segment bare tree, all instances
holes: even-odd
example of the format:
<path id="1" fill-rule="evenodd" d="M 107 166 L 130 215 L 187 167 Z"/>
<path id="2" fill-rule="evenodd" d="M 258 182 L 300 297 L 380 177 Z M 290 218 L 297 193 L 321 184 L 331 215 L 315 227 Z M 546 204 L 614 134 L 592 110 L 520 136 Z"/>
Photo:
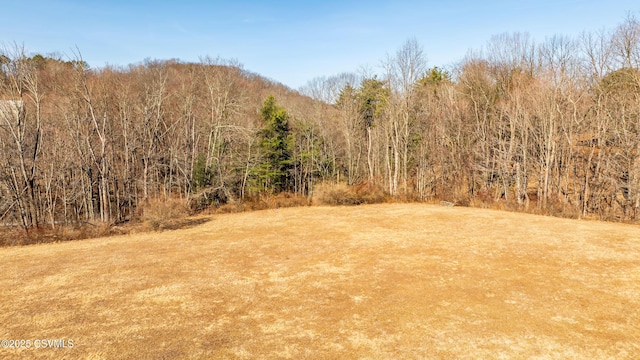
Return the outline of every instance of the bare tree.
<path id="1" fill-rule="evenodd" d="M 5 140 L 3 148 L 7 157 L 8 172 L 11 180 L 10 184 L 13 191 L 15 200 L 20 210 L 20 216 L 22 224 L 25 229 L 38 226 L 40 208 L 37 200 L 36 187 L 38 171 L 38 159 L 41 152 L 42 134 L 41 106 L 42 96 L 40 90 L 38 73 L 32 62 L 26 55 L 23 46 L 14 45 L 12 49 L 4 48 L 2 52 L 5 60 L 3 65 L 6 81 L 2 83 L 5 87 L 2 91 L 12 99 L 0 103 L 0 113 L 5 135 L 0 135 L 0 141 Z M 33 114 L 29 113 L 27 109 L 33 109 Z M 17 164 L 10 160 L 15 159 Z"/>
<path id="2" fill-rule="evenodd" d="M 412 127 L 415 120 L 415 95 L 418 82 L 426 73 L 426 58 L 422 47 L 415 38 L 405 41 L 393 57 L 389 56 L 385 64 L 386 77 L 391 91 L 389 120 L 391 121 L 389 134 L 391 138 L 393 162 L 389 164 L 390 172 L 390 192 L 395 195 L 398 190 L 398 185 L 401 181 L 403 193 L 408 191 L 408 170 L 410 159 L 410 147 Z"/>
<path id="3" fill-rule="evenodd" d="M 640 69 L 640 23 L 635 16 L 629 14 L 623 23 L 617 27 L 612 38 L 612 47 L 614 52 L 621 67 Z"/>

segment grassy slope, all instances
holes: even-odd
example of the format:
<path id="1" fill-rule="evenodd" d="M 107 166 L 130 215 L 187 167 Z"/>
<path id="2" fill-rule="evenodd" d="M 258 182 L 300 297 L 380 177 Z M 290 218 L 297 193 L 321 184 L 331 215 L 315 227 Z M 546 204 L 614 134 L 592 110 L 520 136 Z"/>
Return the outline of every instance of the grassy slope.
<path id="1" fill-rule="evenodd" d="M 562 219 L 477 209 L 414 205 L 376 205 L 372 206 L 294 208 L 215 216 L 210 222 L 191 229 L 64 243 L 0 249 L 0 339 L 74 339 L 73 349 L 0 350 L 0 358 L 40 357 L 45 358 L 337 358 L 631 358 L 640 351 L 640 229 L 636 226 Z"/>

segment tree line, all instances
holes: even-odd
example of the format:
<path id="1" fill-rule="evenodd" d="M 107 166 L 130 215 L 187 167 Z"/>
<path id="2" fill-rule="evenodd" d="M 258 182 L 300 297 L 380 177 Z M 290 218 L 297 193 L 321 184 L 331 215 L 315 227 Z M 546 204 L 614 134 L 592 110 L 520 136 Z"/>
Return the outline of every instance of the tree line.
<path id="1" fill-rule="evenodd" d="M 139 205 L 150 199 L 186 198 L 197 208 L 250 199 L 263 194 L 288 192 L 311 196 L 317 183 L 367 184 L 381 188 L 391 197 L 420 201 L 440 199 L 463 205 L 502 202 L 521 209 L 533 209 L 574 216 L 593 216 L 613 220 L 637 220 L 640 203 L 639 123 L 640 119 L 640 23 L 630 15 L 615 29 L 572 37 L 554 36 L 537 43 L 524 33 L 494 35 L 482 51 L 472 52 L 451 68 L 429 67 L 422 46 L 413 38 L 383 60 L 378 72 L 349 73 L 314 79 L 298 92 L 247 71 L 237 62 L 205 57 L 198 63 L 148 60 L 136 65 L 91 69 L 78 54 L 69 62 L 54 56 L 29 56 L 21 45 L 5 46 L 0 57 L 0 222 L 20 224 L 23 228 L 98 221 L 112 224 L 133 218 Z"/>
<path id="2" fill-rule="evenodd" d="M 288 123 L 289 114 L 276 103 L 275 96 L 265 101 L 269 94 L 275 94 L 284 102 L 300 102 L 303 109 L 312 101 L 281 85 L 246 71 L 235 61 L 205 58 L 197 64 L 174 61 L 148 61 L 126 67 L 110 67 L 92 69 L 79 57 L 73 61 L 64 61 L 57 57 L 28 56 L 21 46 L 4 48 L 0 64 L 0 222 L 20 225 L 28 229 L 44 224 L 50 225 L 99 221 L 110 223 L 125 221 L 134 216 L 138 206 L 150 199 L 175 197 L 194 200 L 195 206 L 205 206 L 266 192 L 290 191 L 305 192 L 311 177 L 319 173 L 321 164 L 306 159 L 310 145 L 318 152 L 321 131 L 304 121 L 291 121 L 298 135 L 295 139 Z M 266 165 L 282 160 L 269 154 L 269 121 L 284 119 L 284 133 L 287 166 L 277 170 L 288 175 L 272 174 L 274 169 Z"/>
<path id="3" fill-rule="evenodd" d="M 640 164 L 638 154 L 640 147 L 640 22 L 631 14 L 612 31 L 586 32 L 575 38 L 555 35 L 538 44 L 526 33 L 502 34 L 492 37 L 482 51 L 471 52 L 451 69 L 428 67 L 422 46 L 413 38 L 382 62 L 382 71 L 374 75 L 343 74 L 311 80 L 302 91 L 312 97 L 334 103 L 339 112 L 341 135 L 340 169 L 351 185 L 365 180 L 383 185 L 390 195 L 421 200 L 440 199 L 462 204 L 490 204 L 501 202 L 515 208 L 575 217 L 590 216 L 610 220 L 637 220 L 640 206 Z"/>

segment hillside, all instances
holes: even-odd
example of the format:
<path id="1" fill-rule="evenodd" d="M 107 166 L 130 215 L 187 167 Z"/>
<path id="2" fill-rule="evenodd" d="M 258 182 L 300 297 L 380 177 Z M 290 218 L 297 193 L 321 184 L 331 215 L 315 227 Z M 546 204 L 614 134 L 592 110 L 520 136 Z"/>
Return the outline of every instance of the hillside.
<path id="1" fill-rule="evenodd" d="M 204 57 L 200 63 L 184 63 L 174 60 L 150 60 L 124 67 L 89 68 L 86 63 L 39 56 L 27 57 L 21 49 L 0 61 L 0 225 L 18 225 L 26 231 L 40 227 L 51 228 L 60 223 L 77 228 L 87 224 L 113 225 L 136 220 L 144 204 L 159 198 L 193 199 L 193 211 L 258 195 L 265 190 L 261 182 L 270 169 L 264 165 L 265 150 L 260 146 L 266 124 L 261 112 L 265 99 L 272 97 L 286 112 L 286 134 L 288 150 L 296 159 L 286 159 L 296 167 L 287 170 L 287 175 L 296 174 L 295 186 L 288 191 L 304 193 L 312 179 L 323 180 L 316 168 L 326 166 L 315 159 L 329 151 L 320 139 L 336 132 L 334 122 L 335 108 L 305 96 L 281 84 L 246 70 L 238 62 Z"/>
<path id="2" fill-rule="evenodd" d="M 631 359 L 640 349 L 640 235 L 636 226 L 589 221 L 580 221 L 478 209 L 424 205 L 393 204 L 352 207 L 307 207 L 218 215 L 206 223 L 190 229 L 61 243 L 0 249 L 4 277 L 0 278 L 0 339 L 73 339 L 73 349 L 0 349 L 2 359 L 37 358 L 215 358 L 222 359 L 329 358 L 412 359 L 437 358 L 550 358 Z"/>

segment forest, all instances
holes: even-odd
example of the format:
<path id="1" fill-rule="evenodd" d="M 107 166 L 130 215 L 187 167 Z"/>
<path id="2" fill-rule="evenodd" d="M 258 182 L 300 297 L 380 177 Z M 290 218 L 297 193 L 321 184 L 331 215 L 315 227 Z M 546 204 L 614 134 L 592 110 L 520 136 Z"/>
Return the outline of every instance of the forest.
<path id="1" fill-rule="evenodd" d="M 173 60 L 146 60 L 138 64 L 93 68 L 83 60 L 79 49 L 70 58 L 28 53 L 22 45 L 6 44 L 0 51 L 0 224 L 29 229 L 91 223 L 118 224 L 137 218 L 141 205 L 152 200 L 181 199 L 196 211 L 281 194 L 311 198 L 318 189 L 346 188 L 358 192 L 379 192 L 385 196 L 353 198 L 353 204 L 372 201 L 445 201 L 464 206 L 496 207 L 562 216 L 637 222 L 640 212 L 640 22 L 631 14 L 616 27 L 573 37 L 558 35 L 535 42 L 527 33 L 507 33 L 493 36 L 482 50 L 472 50 L 454 66 L 430 66 L 423 45 L 411 38 L 380 62 L 376 71 L 366 70 L 312 79 L 298 91 L 244 69 L 238 61 L 204 57 L 197 64 Z"/>

